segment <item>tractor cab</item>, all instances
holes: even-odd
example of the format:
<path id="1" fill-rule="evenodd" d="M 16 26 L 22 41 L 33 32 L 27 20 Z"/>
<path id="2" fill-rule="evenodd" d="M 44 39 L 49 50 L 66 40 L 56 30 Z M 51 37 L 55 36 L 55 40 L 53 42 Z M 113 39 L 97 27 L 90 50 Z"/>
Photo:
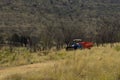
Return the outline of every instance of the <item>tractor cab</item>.
<path id="1" fill-rule="evenodd" d="M 67 45 L 66 50 L 75 50 L 79 48 L 82 49 L 82 45 L 78 44 L 83 41 L 81 40 L 83 39 L 73 39 L 73 41 L 72 41 Z"/>
<path id="2" fill-rule="evenodd" d="M 93 47 L 94 43 L 90 42 L 82 41 L 82 39 L 73 39 L 73 41 L 68 44 L 66 48 L 66 50 L 71 50 L 82 49 L 86 49 L 84 48 L 88 49 L 92 49 L 90 48 Z"/>

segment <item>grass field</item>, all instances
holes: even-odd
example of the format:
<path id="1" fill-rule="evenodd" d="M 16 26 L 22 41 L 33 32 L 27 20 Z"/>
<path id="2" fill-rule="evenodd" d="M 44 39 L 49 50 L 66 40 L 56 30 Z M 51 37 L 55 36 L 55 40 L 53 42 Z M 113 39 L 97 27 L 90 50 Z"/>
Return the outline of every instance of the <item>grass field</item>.
<path id="1" fill-rule="evenodd" d="M 59 51 L 44 51 L 40 52 L 30 53 L 29 50 L 28 50 L 25 48 L 15 48 L 13 52 L 11 53 L 8 48 L 2 48 L 4 49 L 0 50 L 0 70 L 1 68 L 10 67 L 19 66 L 24 65 L 38 63 L 42 63 L 48 61 L 54 60 L 58 60 L 66 58 L 68 56 L 70 56 L 65 54 L 64 54 L 63 50 Z"/>
<path id="2" fill-rule="evenodd" d="M 50 52 L 47 56 L 43 56 L 39 55 L 39 56 L 37 55 L 41 53 L 35 53 L 31 54 L 27 53 L 33 58 L 30 58 L 30 65 L 32 60 L 33 61 L 32 64 L 41 61 L 42 63 L 38 65 L 33 65 L 40 68 L 37 68 L 37 70 L 32 69 L 34 68 L 30 68 L 30 70 L 25 72 L 26 73 L 19 73 L 19 72 L 14 74 L 10 74 L 1 80 L 120 80 L 120 44 L 116 44 L 115 46 L 111 48 L 109 44 L 104 47 L 100 46 L 101 47 L 94 47 L 90 50 L 87 49 L 83 50 L 69 51 L 67 52 L 64 50 L 54 52 Z M 27 62 L 24 58 L 20 58 L 22 63 L 25 61 L 26 61 L 26 63 L 23 64 L 28 64 L 29 60 Z M 15 61 L 17 62 L 16 59 L 11 62 L 12 64 L 12 66 Z M 47 62 L 46 65 L 43 65 L 44 61 L 46 61 Z M 7 62 L 7 63 L 8 64 L 10 61 Z M 23 69 L 24 71 L 27 69 Z M 23 56 L 22 53 L 21 56 Z M 19 59 L 18 62 L 20 61 Z M 51 61 L 49 62 L 47 61 Z M 55 61 L 57 62 L 54 62 Z"/>

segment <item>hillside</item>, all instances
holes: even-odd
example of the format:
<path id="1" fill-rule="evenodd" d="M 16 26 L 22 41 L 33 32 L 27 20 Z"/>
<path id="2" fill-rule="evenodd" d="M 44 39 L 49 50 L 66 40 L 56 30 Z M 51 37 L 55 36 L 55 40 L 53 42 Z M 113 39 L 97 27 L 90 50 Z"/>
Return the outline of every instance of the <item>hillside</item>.
<path id="1" fill-rule="evenodd" d="M 68 44 L 72 39 L 77 38 L 81 38 L 88 41 L 91 41 L 99 43 L 110 43 L 117 42 L 120 40 L 119 29 L 120 31 L 119 24 L 120 18 L 117 16 L 120 16 L 120 1 L 118 0 L 105 0 L 107 1 L 101 0 L 13 0 L 15 1 L 7 0 L 1 0 L 0 3 L 0 43 L 12 42 L 27 43 L 26 41 L 30 38 L 32 42 L 34 40 L 33 46 L 34 45 L 38 44 L 39 42 L 44 48 L 49 48 L 54 45 L 57 45 L 57 48 L 61 47 L 61 45 L 66 44 Z M 108 39 L 110 35 L 114 38 L 112 40 Z M 27 39 L 23 41 L 19 41 L 24 38 Z M 45 45 L 51 45 L 49 46 L 45 47 L 47 46 Z"/>
<path id="2" fill-rule="evenodd" d="M 9 0 L 1 0 L 0 3 L 0 27 L 9 27 L 7 28 L 14 27 L 40 27 L 46 25 L 47 23 L 52 21 L 55 22 L 65 21 L 65 23 L 69 23 L 69 21 L 74 20 L 75 20 L 75 22 L 79 24 L 80 20 L 84 21 L 84 17 L 85 18 L 89 19 L 88 18 L 92 19 L 93 18 L 97 18 L 101 16 L 119 16 L 120 14 L 120 1 L 118 0 L 105 0 L 107 1 L 101 0 L 17 0 L 13 1 Z"/>

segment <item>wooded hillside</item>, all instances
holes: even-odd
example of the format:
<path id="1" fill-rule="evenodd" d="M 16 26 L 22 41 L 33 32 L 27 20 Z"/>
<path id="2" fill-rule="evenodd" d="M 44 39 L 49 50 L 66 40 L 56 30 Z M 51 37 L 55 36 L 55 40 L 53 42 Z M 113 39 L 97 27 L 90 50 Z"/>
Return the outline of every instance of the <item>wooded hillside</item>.
<path id="1" fill-rule="evenodd" d="M 59 49 L 61 47 L 65 44 L 68 44 L 72 39 L 76 38 L 80 38 L 86 41 L 90 41 L 98 43 L 96 44 L 103 43 L 108 43 L 119 42 L 120 40 L 120 1 L 118 0 L 0 0 L 0 43 L 3 44 L 15 45 L 18 46 L 18 44 L 22 46 L 26 46 L 28 45 L 33 48 L 40 47 L 42 47 L 42 49 L 49 49 L 54 46 L 55 46 Z"/>

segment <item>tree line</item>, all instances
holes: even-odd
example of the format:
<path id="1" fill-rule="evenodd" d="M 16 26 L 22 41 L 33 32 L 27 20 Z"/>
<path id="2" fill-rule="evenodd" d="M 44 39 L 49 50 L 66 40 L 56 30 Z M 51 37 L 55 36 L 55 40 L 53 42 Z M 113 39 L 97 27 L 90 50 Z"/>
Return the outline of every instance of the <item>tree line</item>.
<path id="1" fill-rule="evenodd" d="M 97 45 L 107 43 L 112 43 L 119 42 L 120 40 L 120 20 L 119 15 L 120 17 L 119 5 L 119 1 L 107 0 L 106 2 L 102 1 L 98 1 L 86 0 L 87 1 L 81 0 L 31 0 L 17 0 L 13 1 L 9 0 L 4 0 L 6 1 L 1 1 L 0 8 L 1 11 L 0 16 L 0 41 L 1 47 L 4 43 L 6 45 L 19 47 L 22 46 L 29 48 L 31 51 L 44 50 L 50 49 L 54 47 L 56 47 L 56 49 L 60 49 L 64 47 L 64 45 L 68 45 L 73 39 L 79 38 L 83 40 L 84 41 L 90 41 L 96 43 Z"/>
<path id="2" fill-rule="evenodd" d="M 64 45 L 68 45 L 72 40 L 78 38 L 83 39 L 83 41 L 90 41 L 96 43 L 97 45 L 107 43 L 112 43 L 119 42 L 120 40 L 120 19 L 118 18 L 107 18 L 103 17 L 95 21 L 94 25 L 90 20 L 90 22 L 86 22 L 85 21 L 85 25 L 89 26 L 92 25 L 91 27 L 87 27 L 81 26 L 84 25 L 82 22 L 81 25 L 75 26 L 77 25 L 73 22 L 75 21 L 71 21 L 70 24 L 65 22 L 56 23 L 60 25 L 55 25 L 57 24 L 53 22 L 52 25 L 47 25 L 41 28 L 33 30 L 32 28 L 31 32 L 28 28 L 28 30 L 23 29 L 23 33 L 21 28 L 20 32 L 16 30 L 11 28 L 7 31 L 6 28 L 2 30 L 1 28 L 0 37 L 0 44 L 5 44 L 15 46 L 20 46 L 29 47 L 35 51 L 38 50 L 42 50 L 51 49 L 53 47 L 57 47 L 55 48 L 59 49 L 63 48 Z"/>

